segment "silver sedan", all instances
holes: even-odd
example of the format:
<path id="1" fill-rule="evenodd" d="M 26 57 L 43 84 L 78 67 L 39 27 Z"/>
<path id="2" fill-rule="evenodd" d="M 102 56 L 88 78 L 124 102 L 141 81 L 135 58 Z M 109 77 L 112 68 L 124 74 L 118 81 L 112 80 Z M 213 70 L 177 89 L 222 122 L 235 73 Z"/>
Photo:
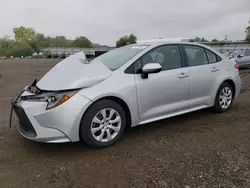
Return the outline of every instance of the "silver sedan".
<path id="1" fill-rule="evenodd" d="M 240 93 L 241 81 L 239 74 L 238 65 L 235 61 L 230 60 L 208 46 L 193 43 L 176 41 L 157 40 L 139 43 L 112 50 L 96 58 L 90 62 L 86 61 L 84 53 L 78 53 L 63 60 L 54 67 L 40 80 L 25 88 L 17 99 L 12 102 L 13 108 L 17 115 L 20 123 L 18 129 L 23 136 L 31 140 L 50 143 L 73 142 L 82 140 L 94 147 L 105 147 L 116 143 L 121 137 L 127 127 L 131 127 L 194 111 L 212 106 L 216 112 L 225 112 L 230 109 L 233 101 Z"/>

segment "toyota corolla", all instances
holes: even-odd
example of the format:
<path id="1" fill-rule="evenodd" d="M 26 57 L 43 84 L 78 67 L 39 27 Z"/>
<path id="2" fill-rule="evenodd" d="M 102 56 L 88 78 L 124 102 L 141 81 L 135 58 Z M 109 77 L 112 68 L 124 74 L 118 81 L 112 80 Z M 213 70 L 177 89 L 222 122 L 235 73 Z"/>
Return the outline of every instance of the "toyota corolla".
<path id="1" fill-rule="evenodd" d="M 241 87 L 241 80 L 239 74 L 239 65 L 234 61 L 228 59 L 210 47 L 195 43 L 161 40 L 133 44 L 112 50 L 88 62 L 85 57 L 84 53 L 78 53 L 63 60 L 50 70 L 43 78 L 24 89 L 12 103 L 13 108 L 19 119 L 18 131 L 25 137 L 31 140 L 50 143 L 74 142 L 82 140 L 94 147 L 105 147 L 116 143 L 121 137 L 127 127 L 131 127 L 206 108 L 213 107 L 216 112 L 225 112 L 229 110 L 233 101 L 239 94 Z"/>

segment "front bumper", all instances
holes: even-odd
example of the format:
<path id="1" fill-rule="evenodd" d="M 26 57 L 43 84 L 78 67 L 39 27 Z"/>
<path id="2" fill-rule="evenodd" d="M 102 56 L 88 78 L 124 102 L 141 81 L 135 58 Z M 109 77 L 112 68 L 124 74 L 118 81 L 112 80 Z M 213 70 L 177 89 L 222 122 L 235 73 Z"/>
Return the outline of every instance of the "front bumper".
<path id="1" fill-rule="evenodd" d="M 47 102 L 22 101 L 17 102 L 19 103 L 14 104 L 13 108 L 19 120 L 19 124 L 18 129 L 21 135 L 28 139 L 35 141 L 42 142 L 53 143 L 72 142 L 79 141 L 79 127 L 82 116 L 84 112 L 90 104 L 91 102 L 90 100 L 80 95 L 76 94 L 64 103 L 59 106 L 55 108 L 50 110 L 46 110 Z M 23 96 L 28 94 L 28 92 L 25 92 L 21 95 Z"/>

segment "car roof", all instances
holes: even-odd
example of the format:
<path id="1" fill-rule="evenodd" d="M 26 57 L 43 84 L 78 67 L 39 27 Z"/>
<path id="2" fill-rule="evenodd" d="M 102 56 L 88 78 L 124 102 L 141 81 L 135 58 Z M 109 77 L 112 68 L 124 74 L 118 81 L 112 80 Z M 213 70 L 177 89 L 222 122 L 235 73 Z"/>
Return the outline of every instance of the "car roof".
<path id="1" fill-rule="evenodd" d="M 209 46 L 202 44 L 194 42 L 147 42 L 143 43 L 137 43 L 133 45 L 138 45 L 153 46 L 158 46 L 166 44 L 183 44 L 194 45 L 203 47 L 207 48 L 211 48 Z"/>
<path id="2" fill-rule="evenodd" d="M 221 58 L 223 57 L 221 53 L 218 52 L 218 51 L 207 45 L 199 43 L 196 42 L 191 39 L 185 38 L 166 38 L 162 39 L 160 39 L 146 40 L 140 41 L 140 40 L 135 44 L 133 45 L 143 45 L 147 46 L 156 47 L 161 45 L 172 44 L 185 44 L 199 46 L 208 49 L 213 52 L 217 55 L 221 57 Z"/>
<path id="3" fill-rule="evenodd" d="M 164 39 L 159 39 L 143 40 L 138 40 L 136 44 L 141 45 L 152 45 L 156 46 L 166 44 L 185 44 L 196 45 L 203 46 L 204 48 L 204 46 L 208 47 L 205 45 L 197 43 L 193 40 L 188 38 L 162 38 Z"/>

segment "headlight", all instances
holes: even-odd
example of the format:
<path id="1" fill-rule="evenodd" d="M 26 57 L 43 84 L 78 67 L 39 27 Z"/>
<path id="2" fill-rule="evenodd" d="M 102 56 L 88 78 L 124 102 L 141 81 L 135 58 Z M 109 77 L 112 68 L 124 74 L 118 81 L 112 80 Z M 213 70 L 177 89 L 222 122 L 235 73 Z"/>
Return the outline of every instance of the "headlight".
<path id="1" fill-rule="evenodd" d="M 45 93 L 38 95 L 34 96 L 30 96 L 26 98 L 26 100 L 33 101 L 43 102 L 47 102 L 47 105 L 46 110 L 49 110 L 54 108 L 60 105 L 70 99 L 74 94 L 78 92 L 78 90 L 73 91 L 60 93 Z"/>

